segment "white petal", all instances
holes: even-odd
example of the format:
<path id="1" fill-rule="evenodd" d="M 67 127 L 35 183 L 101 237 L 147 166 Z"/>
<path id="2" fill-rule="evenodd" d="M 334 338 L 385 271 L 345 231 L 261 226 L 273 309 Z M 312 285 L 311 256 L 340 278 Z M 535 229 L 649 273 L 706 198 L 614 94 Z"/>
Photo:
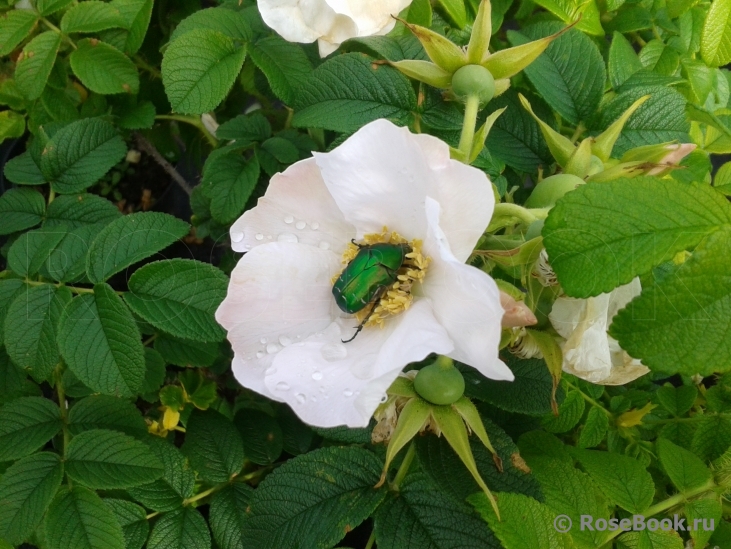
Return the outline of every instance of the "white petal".
<path id="1" fill-rule="evenodd" d="M 497 357 L 501 333 L 501 321 L 504 311 L 500 303 L 500 295 L 496 284 L 490 276 L 476 268 L 458 261 L 451 252 L 448 241 L 438 224 L 439 216 L 439 204 L 431 198 L 426 199 L 426 215 L 429 221 L 429 233 L 425 244 L 432 261 L 422 286 L 423 295 L 431 301 L 437 320 L 443 325 L 454 342 L 455 349 L 449 356 L 475 368 L 488 378 L 499 380 L 514 380 L 511 370 Z"/>
<path id="2" fill-rule="evenodd" d="M 276 241 L 296 241 L 300 243 L 331 250 L 340 255 L 355 234 L 355 229 L 347 223 L 324 184 L 314 159 L 308 159 L 293 164 L 284 172 L 276 175 L 272 178 L 265 194 L 259 201 L 256 207 L 244 213 L 232 226 L 230 230 L 233 250 L 241 252 L 245 252 L 258 246 Z"/>
<path id="3" fill-rule="evenodd" d="M 424 212 L 424 202 L 427 195 L 436 188 L 436 176 L 429 166 L 423 151 L 408 129 L 398 127 L 386 120 L 381 119 L 370 123 L 359 130 L 338 147 L 329 153 L 313 153 L 325 183 L 346 220 L 357 228 L 357 238 L 368 233 L 380 232 L 385 225 L 408 239 L 421 238 L 426 234 L 426 222 Z"/>
<path id="4" fill-rule="evenodd" d="M 274 355 L 294 342 L 304 340 L 312 334 L 323 329 L 340 316 L 332 296 L 331 277 L 341 269 L 339 259 L 334 253 L 309 246 L 286 243 L 274 243 L 254 249 L 242 258 L 232 272 L 227 295 L 216 312 L 216 320 L 226 329 L 235 354 L 234 373 L 241 384 L 266 395 L 271 393 L 262 389 L 265 370 L 270 367 Z"/>
<path id="5" fill-rule="evenodd" d="M 370 0 L 366 2 L 362 0 L 326 0 L 327 4 L 337 13 L 346 15 L 357 24 L 359 36 L 367 36 L 380 33 L 386 27 L 393 28 L 396 16 L 411 3 L 411 0 Z"/>
<path id="6" fill-rule="evenodd" d="M 324 0 L 258 0 L 258 8 L 263 20 L 271 28 L 287 40 L 292 42 L 311 43 L 318 39 L 323 33 L 323 28 L 328 30 L 336 16 L 335 12 L 330 8 Z"/>
<path id="7" fill-rule="evenodd" d="M 417 302 L 405 313 L 389 320 L 383 329 L 366 328 L 351 342 L 342 344 L 341 339 L 351 336 L 354 319 L 343 319 L 331 324 L 323 333 L 314 335 L 303 342 L 291 345 L 277 354 L 273 364 L 273 371 L 264 379 L 269 391 L 289 404 L 303 421 L 315 426 L 330 427 L 344 424 L 350 427 L 366 427 L 389 386 L 407 364 L 424 358 L 431 352 L 447 354 L 454 348 L 450 339 L 433 315 L 428 300 Z"/>

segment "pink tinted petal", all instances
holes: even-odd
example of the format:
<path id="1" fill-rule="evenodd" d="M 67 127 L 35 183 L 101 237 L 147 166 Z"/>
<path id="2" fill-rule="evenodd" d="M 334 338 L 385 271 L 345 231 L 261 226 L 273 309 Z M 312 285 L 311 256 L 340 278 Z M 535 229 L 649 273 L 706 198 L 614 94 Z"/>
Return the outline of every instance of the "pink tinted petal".
<path id="1" fill-rule="evenodd" d="M 230 232 L 233 250 L 240 252 L 246 252 L 258 246 L 276 241 L 295 242 L 332 250 L 340 255 L 355 234 L 354 228 L 346 222 L 324 183 L 314 159 L 307 159 L 294 164 L 282 173 L 276 175 L 272 178 L 265 194 L 259 201 L 256 207 L 246 212 L 232 225 Z"/>
<path id="2" fill-rule="evenodd" d="M 237 359 L 236 376 L 243 385 L 258 391 L 261 386 L 257 379 L 262 379 L 275 354 L 293 342 L 304 340 L 312 334 L 327 327 L 340 314 L 332 296 L 331 277 L 341 269 L 339 258 L 332 252 L 309 246 L 286 243 L 273 243 L 255 248 L 241 259 L 233 271 L 226 297 L 216 312 L 216 319 L 226 330 Z"/>
<path id="3" fill-rule="evenodd" d="M 388 320 L 384 328 L 366 328 L 351 342 L 342 344 L 341 339 L 351 337 L 354 319 L 342 319 L 331 324 L 324 332 L 312 336 L 302 343 L 296 343 L 284 349 L 276 355 L 272 369 L 265 379 L 269 392 L 288 403 L 304 422 L 321 427 L 344 425 L 351 427 L 366 427 L 389 386 L 407 364 L 424 358 L 432 352 L 447 354 L 454 348 L 448 335 L 435 319 L 428 301 L 415 302 L 408 312 Z"/>
<path id="4" fill-rule="evenodd" d="M 507 328 L 521 327 L 533 325 L 537 324 L 537 319 L 528 306 L 522 301 L 518 301 L 505 292 L 500 291 L 500 302 L 505 312 L 501 322 L 502 327 Z"/>
<path id="5" fill-rule="evenodd" d="M 325 183 L 346 220 L 357 228 L 357 239 L 368 233 L 380 232 L 385 225 L 408 239 L 421 238 L 426 234 L 426 222 L 424 214 L 424 200 L 429 191 L 436 188 L 436 176 L 429 167 L 424 152 L 408 129 L 398 127 L 386 120 L 381 119 L 370 123 L 359 130 L 341 145 L 328 153 L 313 153 Z"/>
<path id="6" fill-rule="evenodd" d="M 456 348 L 449 356 L 475 368 L 488 378 L 499 380 L 513 380 L 514 376 L 508 367 L 499 359 L 498 354 L 501 331 L 501 321 L 504 311 L 500 303 L 500 293 L 493 279 L 478 269 L 458 261 L 451 252 L 448 241 L 438 224 L 439 216 L 439 203 L 427 197 L 426 214 L 430 224 L 425 249 L 433 259 L 422 286 L 423 295 L 431 301 L 436 319 L 444 326 Z"/>

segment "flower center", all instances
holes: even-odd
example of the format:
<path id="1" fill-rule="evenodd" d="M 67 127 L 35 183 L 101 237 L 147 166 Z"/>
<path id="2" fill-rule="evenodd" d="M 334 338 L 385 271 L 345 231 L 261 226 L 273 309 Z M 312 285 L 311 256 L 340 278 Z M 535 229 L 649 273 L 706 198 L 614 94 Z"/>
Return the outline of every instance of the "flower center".
<path id="1" fill-rule="evenodd" d="M 382 328 L 387 318 L 401 313 L 407 310 L 413 301 L 412 289 L 414 284 L 423 280 L 431 259 L 422 254 L 422 240 L 416 239 L 409 241 L 397 233 L 384 227 L 381 233 L 373 233 L 364 235 L 362 244 L 350 243 L 343 254 L 342 263 L 347 267 L 356 257 L 362 248 L 379 244 L 390 244 L 394 245 L 407 244 L 411 251 L 406 254 L 403 262 L 397 271 L 395 281 L 381 291 L 375 305 L 368 306 L 355 313 L 356 320 L 365 327 L 378 325 Z M 333 283 L 339 278 L 339 274 L 333 277 Z"/>

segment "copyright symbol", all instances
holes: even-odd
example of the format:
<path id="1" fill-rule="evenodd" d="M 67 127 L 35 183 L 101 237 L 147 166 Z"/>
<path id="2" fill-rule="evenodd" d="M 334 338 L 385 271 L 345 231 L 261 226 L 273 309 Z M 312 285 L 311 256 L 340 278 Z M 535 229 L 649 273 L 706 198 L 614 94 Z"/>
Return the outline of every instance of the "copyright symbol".
<path id="1" fill-rule="evenodd" d="M 566 533 L 570 531 L 572 527 L 572 521 L 570 517 L 566 515 L 558 515 L 554 520 L 553 524 L 556 531 L 560 533 Z"/>

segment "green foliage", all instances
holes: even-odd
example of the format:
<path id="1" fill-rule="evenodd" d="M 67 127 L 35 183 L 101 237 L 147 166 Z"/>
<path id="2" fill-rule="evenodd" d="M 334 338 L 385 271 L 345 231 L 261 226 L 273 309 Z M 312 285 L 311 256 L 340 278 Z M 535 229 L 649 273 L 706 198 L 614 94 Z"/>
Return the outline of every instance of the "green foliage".
<path id="1" fill-rule="evenodd" d="M 61 428 L 61 420 L 58 406 L 46 399 L 39 397 L 25 397 L 16 399 L 0 408 L 0 461 L 9 461 L 23 457 L 44 446 Z"/>
<path id="2" fill-rule="evenodd" d="M 190 461 L 193 468 L 205 479 L 211 482 L 225 482 L 240 471 L 243 465 L 244 457 L 243 444 L 237 431 L 231 423 L 219 413 L 213 410 L 202 412 L 195 409 L 188 420 L 186 440 L 182 449 Z"/>
<path id="3" fill-rule="evenodd" d="M 135 93 L 139 91 L 139 77 L 135 66 L 130 59 L 111 45 L 91 39 L 85 39 L 79 42 L 78 47 L 70 57 L 70 63 L 75 75 L 80 79 L 82 83 L 92 91 L 101 94 Z M 81 3 L 79 7 L 86 5 Z"/>

